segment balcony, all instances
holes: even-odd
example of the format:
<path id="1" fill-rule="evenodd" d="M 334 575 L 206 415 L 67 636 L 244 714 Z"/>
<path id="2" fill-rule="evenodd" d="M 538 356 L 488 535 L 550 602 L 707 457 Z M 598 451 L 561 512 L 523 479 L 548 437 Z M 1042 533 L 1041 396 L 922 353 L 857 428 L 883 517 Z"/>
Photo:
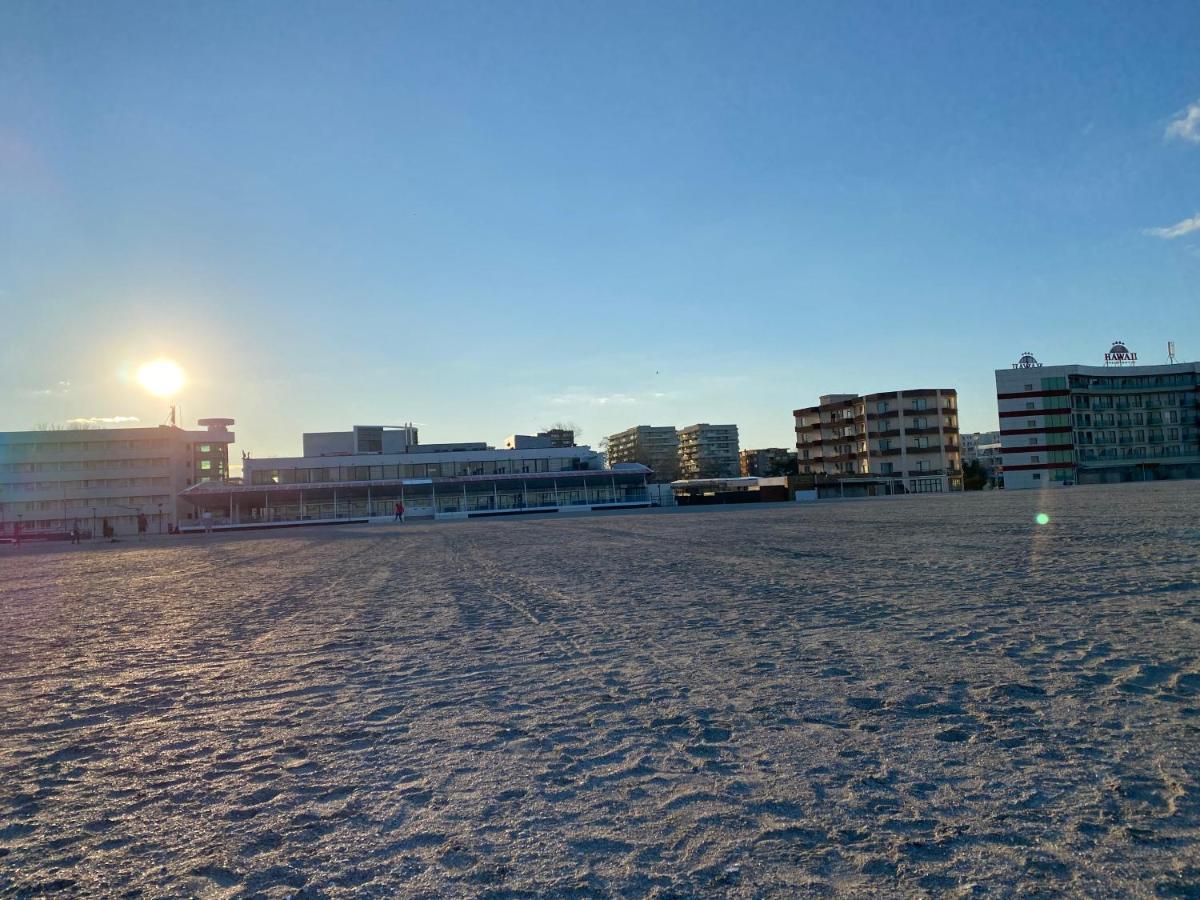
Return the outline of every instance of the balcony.
<path id="1" fill-rule="evenodd" d="M 897 447 L 895 448 L 881 449 L 875 452 L 878 456 L 893 456 L 901 454 L 902 449 Z"/>
<path id="2" fill-rule="evenodd" d="M 940 430 L 938 426 L 929 426 L 931 427 L 919 428 L 910 428 L 906 429 L 907 433 L 911 435 L 929 435 L 938 434 Z"/>
<path id="3" fill-rule="evenodd" d="M 901 430 L 897 428 L 895 429 L 891 429 L 874 433 L 871 437 L 884 438 L 892 438 L 901 436 Z"/>
<path id="4" fill-rule="evenodd" d="M 940 407 L 940 413 L 945 416 L 955 416 L 957 413 L 957 407 Z"/>
<path id="5" fill-rule="evenodd" d="M 943 448 L 939 445 L 933 445 L 926 447 L 908 446 L 906 449 L 908 454 L 920 454 L 941 453 Z"/>

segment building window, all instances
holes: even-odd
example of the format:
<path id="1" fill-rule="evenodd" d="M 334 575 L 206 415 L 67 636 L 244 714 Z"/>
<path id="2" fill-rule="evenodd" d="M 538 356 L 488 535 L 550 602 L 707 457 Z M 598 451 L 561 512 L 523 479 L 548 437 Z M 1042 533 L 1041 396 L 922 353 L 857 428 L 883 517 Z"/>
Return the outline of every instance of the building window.
<path id="1" fill-rule="evenodd" d="M 1026 421 L 1027 427 L 1036 427 L 1036 419 L 1028 419 Z"/>
<path id="2" fill-rule="evenodd" d="M 1038 442 L 1038 437 L 1032 437 L 1028 439 L 1028 444 L 1031 445 L 1036 446 Z"/>
<path id="3" fill-rule="evenodd" d="M 915 410 L 925 410 L 927 407 L 927 402 L 925 398 L 915 398 L 912 402 L 912 408 Z"/>
<path id="4" fill-rule="evenodd" d="M 881 473 L 888 475 L 893 474 L 893 463 L 889 462 L 881 463 Z"/>
<path id="5" fill-rule="evenodd" d="M 878 401 L 876 405 L 876 412 L 881 414 L 887 412 L 889 407 L 888 401 Z"/>
<path id="6" fill-rule="evenodd" d="M 206 471 L 211 470 L 212 466 L 212 462 L 208 459 L 200 461 L 200 469 Z"/>
<path id="7" fill-rule="evenodd" d="M 1034 384 L 1025 384 L 1024 386 L 1024 390 L 1027 391 L 1032 391 L 1034 386 L 1032 385 Z"/>
<path id="8" fill-rule="evenodd" d="M 1041 480 L 1041 474 L 1039 473 L 1034 473 L 1032 476 L 1032 480 Z"/>
<path id="9" fill-rule="evenodd" d="M 1040 463 L 1040 457 L 1036 455 L 1032 455 L 1034 456 L 1031 456 L 1031 463 Z"/>
<path id="10" fill-rule="evenodd" d="M 1036 409 L 1036 404 L 1031 401 L 1030 402 L 1026 402 L 1025 407 L 1028 410 Z"/>

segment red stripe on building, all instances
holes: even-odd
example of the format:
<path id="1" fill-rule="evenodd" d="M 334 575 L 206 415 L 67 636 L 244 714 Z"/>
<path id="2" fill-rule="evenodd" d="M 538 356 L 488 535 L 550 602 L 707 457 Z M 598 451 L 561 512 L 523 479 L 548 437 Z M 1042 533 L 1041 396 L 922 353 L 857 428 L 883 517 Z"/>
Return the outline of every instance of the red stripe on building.
<path id="1" fill-rule="evenodd" d="M 1070 389 L 1039 390 L 1038 391 L 1011 393 L 1001 393 L 997 394 L 997 400 L 1015 399 L 1057 396 L 1065 396 L 1070 394 Z"/>
<path id="2" fill-rule="evenodd" d="M 1067 414 L 1071 411 L 1069 406 L 1062 407 L 1005 411 L 999 412 L 999 418 L 1028 417 L 1034 417 L 1038 415 L 1055 414 Z"/>

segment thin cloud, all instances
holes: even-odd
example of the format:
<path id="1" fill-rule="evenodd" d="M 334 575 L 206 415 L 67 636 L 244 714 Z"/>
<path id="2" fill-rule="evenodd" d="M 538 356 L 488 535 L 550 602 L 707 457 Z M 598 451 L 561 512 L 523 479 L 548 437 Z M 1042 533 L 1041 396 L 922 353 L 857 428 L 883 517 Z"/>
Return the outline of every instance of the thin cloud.
<path id="1" fill-rule="evenodd" d="M 641 402 L 637 398 L 630 395 L 619 393 L 600 395 L 581 393 L 567 393 L 549 398 L 549 402 L 556 405 L 583 406 L 605 406 L 632 405 Z"/>
<path id="2" fill-rule="evenodd" d="M 50 387 L 24 390 L 24 393 L 28 396 L 39 397 L 60 396 L 64 396 L 69 393 L 71 386 L 71 382 L 67 381 L 60 381 Z"/>
<path id="3" fill-rule="evenodd" d="M 1191 233 L 1200 230 L 1200 213 L 1170 226 L 1147 229 L 1143 230 L 1146 235 L 1166 240 L 1174 239 Z"/>
<path id="4" fill-rule="evenodd" d="M 1164 133 L 1164 140 L 1178 139 L 1193 143 L 1200 143 L 1200 101 L 1191 104 L 1184 110 L 1179 113 L 1168 124 Z"/>
<path id="5" fill-rule="evenodd" d="M 109 417 L 84 417 L 69 419 L 66 424 L 70 426 L 91 426 L 114 425 L 133 423 L 140 422 L 139 418 L 135 416 L 111 416 Z"/>

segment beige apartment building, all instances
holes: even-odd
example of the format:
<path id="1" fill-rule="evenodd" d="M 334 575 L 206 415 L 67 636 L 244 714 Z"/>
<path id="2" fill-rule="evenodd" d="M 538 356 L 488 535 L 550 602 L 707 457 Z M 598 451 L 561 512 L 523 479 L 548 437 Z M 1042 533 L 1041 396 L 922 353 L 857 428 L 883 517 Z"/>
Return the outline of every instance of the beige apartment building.
<path id="1" fill-rule="evenodd" d="M 63 533 L 77 523 L 84 531 L 97 531 L 105 518 L 119 535 L 136 534 L 137 514 L 145 514 L 154 533 L 197 514 L 193 506 L 177 496 L 189 486 L 208 481 L 225 481 L 228 477 L 228 448 L 236 436 L 227 428 L 235 423 L 230 419 L 200 419 L 201 431 L 170 427 L 0 432 L 0 535 L 11 535 L 19 522 L 24 535 Z"/>
<path id="2" fill-rule="evenodd" d="M 653 469 L 655 482 L 669 482 L 679 478 L 679 439 L 675 426 L 657 426 L 639 425 L 609 436 L 604 443 L 608 467 L 623 463 L 639 463 Z"/>
<path id="3" fill-rule="evenodd" d="M 737 478 L 740 472 L 738 429 L 736 425 L 712 425 L 705 422 L 678 429 L 679 478 L 684 479 L 717 478 Z"/>
<path id="4" fill-rule="evenodd" d="M 854 482 L 881 484 L 887 492 L 938 492 L 962 490 L 961 463 L 956 390 L 941 388 L 883 392 L 866 395 L 838 394 L 821 396 L 819 406 L 794 410 L 799 472 L 808 473 Z"/>

